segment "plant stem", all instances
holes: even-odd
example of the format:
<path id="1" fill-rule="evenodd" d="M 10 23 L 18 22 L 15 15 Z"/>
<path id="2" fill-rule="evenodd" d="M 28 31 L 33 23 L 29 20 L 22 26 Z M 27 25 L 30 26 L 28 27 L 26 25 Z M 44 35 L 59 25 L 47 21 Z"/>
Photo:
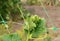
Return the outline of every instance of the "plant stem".
<path id="1" fill-rule="evenodd" d="M 26 41 L 29 41 L 29 33 L 28 33 Z"/>
<path id="2" fill-rule="evenodd" d="M 26 41 L 29 41 L 30 34 L 29 29 L 29 24 L 28 27 L 28 32 Z"/>

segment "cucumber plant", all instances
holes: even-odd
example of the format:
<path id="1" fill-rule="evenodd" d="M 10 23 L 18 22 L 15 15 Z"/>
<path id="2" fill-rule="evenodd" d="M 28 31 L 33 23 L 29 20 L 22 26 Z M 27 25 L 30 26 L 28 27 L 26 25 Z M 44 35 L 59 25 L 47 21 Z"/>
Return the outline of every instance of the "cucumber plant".
<path id="1" fill-rule="evenodd" d="M 25 32 L 20 35 L 23 35 L 23 34 L 26 35 L 25 39 L 26 37 L 25 41 L 29 41 L 29 39 L 35 38 L 39 38 L 39 36 L 44 35 L 47 31 L 45 20 L 44 18 L 41 18 L 36 15 L 33 16 L 32 14 L 32 16 L 25 18 L 24 23 L 23 32 Z M 13 34 L 15 33 L 11 34 L 11 33 L 7 35 L 4 35 L 0 36 L 0 38 L 4 40 L 5 41 L 22 41 L 23 38 L 21 37 L 19 37 L 19 33 L 17 36 L 17 33 Z"/>
<path id="2" fill-rule="evenodd" d="M 27 36 L 28 36 L 28 41 L 29 39 L 30 38 L 37 38 L 41 35 L 42 35 L 47 32 L 47 30 L 45 20 L 44 18 L 41 18 L 36 15 L 34 16 L 29 17 L 31 18 L 26 18 L 24 25 L 24 30 Z"/>

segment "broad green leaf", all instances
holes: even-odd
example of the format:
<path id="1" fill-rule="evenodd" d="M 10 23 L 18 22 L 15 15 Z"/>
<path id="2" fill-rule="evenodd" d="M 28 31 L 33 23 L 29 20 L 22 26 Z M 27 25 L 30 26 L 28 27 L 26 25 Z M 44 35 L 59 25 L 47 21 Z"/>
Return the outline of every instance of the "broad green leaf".
<path id="1" fill-rule="evenodd" d="M 4 41 L 22 41 L 20 37 L 17 33 L 12 33 L 14 34 L 8 34 L 1 36 L 1 39 Z"/>

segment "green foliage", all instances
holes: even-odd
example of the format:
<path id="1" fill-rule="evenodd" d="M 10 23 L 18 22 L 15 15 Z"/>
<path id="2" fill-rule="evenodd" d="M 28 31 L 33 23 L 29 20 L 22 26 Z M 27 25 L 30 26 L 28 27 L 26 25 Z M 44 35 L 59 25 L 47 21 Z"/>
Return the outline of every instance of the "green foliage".
<path id="1" fill-rule="evenodd" d="M 24 17 L 25 18 L 29 16 L 29 14 L 27 10 L 25 10 L 21 4 L 21 0 L 0 0 L 0 14 L 3 18 L 5 20 L 13 19 L 11 20 L 16 21 L 19 19 L 22 19 Z M 1 17 L 0 16 L 0 21 L 2 21 Z M 23 13 L 23 15 L 21 14 Z M 22 13 L 21 12 L 22 10 Z"/>
<path id="2" fill-rule="evenodd" d="M 41 5 L 41 1 L 44 5 L 46 5 L 49 6 L 47 5 L 54 6 L 60 6 L 60 1 L 58 0 L 27 0 L 27 4 L 30 5 Z"/>
<path id="3" fill-rule="evenodd" d="M 25 22 L 24 29 L 26 33 L 32 34 L 32 37 L 38 37 L 40 35 L 44 34 L 46 31 L 46 24 L 44 19 L 39 17 L 36 15 L 35 16 L 31 16 L 31 17 L 26 19 Z"/>
<path id="4" fill-rule="evenodd" d="M 8 34 L 1 36 L 0 37 L 3 41 L 22 41 L 20 37 L 17 33 L 12 33 L 14 34 Z"/>
<path id="5" fill-rule="evenodd" d="M 11 14 L 15 14 L 19 13 L 18 6 L 22 7 L 21 6 L 21 1 L 19 0 L 0 0 L 0 13 L 4 20 L 8 19 L 8 16 L 9 18 Z M 0 16 L 0 22 L 2 20 Z"/>
<path id="6" fill-rule="evenodd" d="M 32 5 L 41 5 L 40 2 L 40 0 L 27 0 L 27 4 Z"/>

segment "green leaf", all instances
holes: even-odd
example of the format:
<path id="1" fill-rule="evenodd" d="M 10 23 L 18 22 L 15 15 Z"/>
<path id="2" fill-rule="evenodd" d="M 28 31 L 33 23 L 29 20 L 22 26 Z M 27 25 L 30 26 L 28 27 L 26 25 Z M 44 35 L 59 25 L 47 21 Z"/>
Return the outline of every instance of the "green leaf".
<path id="1" fill-rule="evenodd" d="M 4 41 L 22 41 L 20 37 L 17 33 L 15 33 L 11 34 L 4 35 L 0 38 Z"/>

